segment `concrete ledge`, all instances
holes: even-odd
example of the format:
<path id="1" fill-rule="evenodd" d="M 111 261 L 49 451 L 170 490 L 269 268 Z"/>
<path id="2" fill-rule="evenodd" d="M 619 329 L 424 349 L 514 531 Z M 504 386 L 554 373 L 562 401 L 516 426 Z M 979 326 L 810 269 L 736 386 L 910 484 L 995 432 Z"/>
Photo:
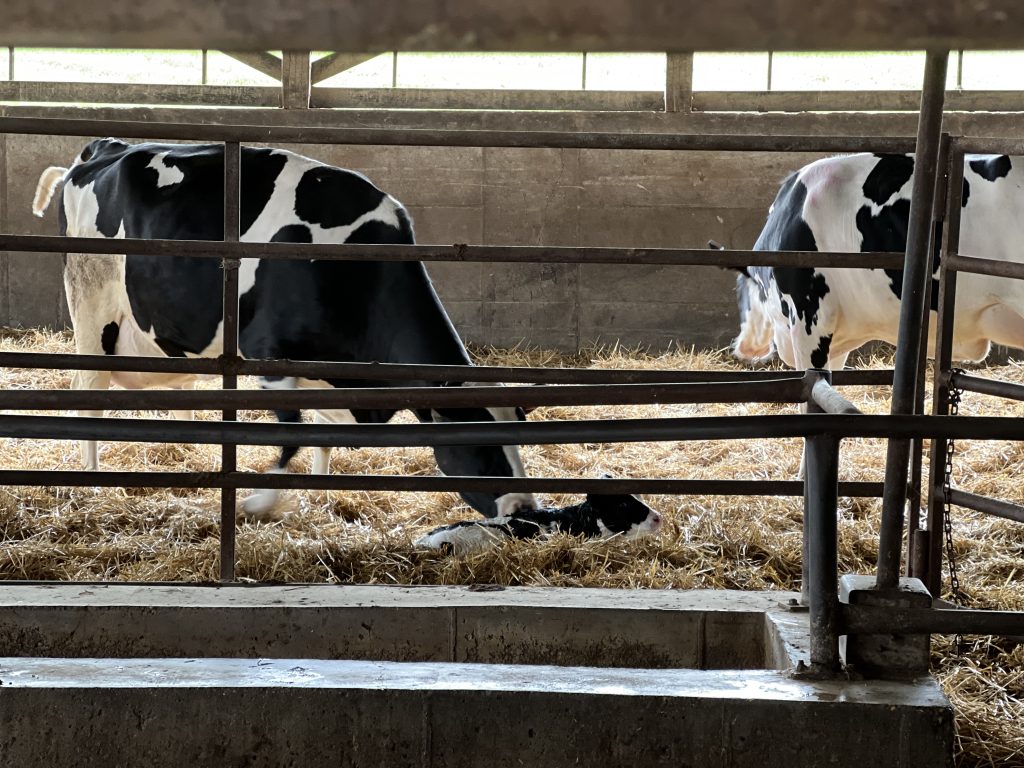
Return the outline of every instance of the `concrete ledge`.
<path id="1" fill-rule="evenodd" d="M 799 682 L 773 671 L 628 670 L 563 667 L 299 660 L 181 659 L 48 659 L 0 658 L 0 755 L 5 765 L 170 766 L 219 764 L 275 767 L 317 765 L 399 768 L 403 766 L 467 767 L 488 764 L 615 767 L 700 765 L 763 768 L 813 766 L 948 766 L 952 735 L 952 711 L 934 682 Z"/>
<path id="2" fill-rule="evenodd" d="M 0 585 L 0 656 L 99 657 L 191 657 L 300 658 L 580 665 L 662 668 L 733 669 L 765 668 L 766 615 L 793 594 L 770 592 L 513 588 L 479 592 L 467 587 L 407 587 L 306 585 L 284 586 L 198 586 L 23 584 Z"/>

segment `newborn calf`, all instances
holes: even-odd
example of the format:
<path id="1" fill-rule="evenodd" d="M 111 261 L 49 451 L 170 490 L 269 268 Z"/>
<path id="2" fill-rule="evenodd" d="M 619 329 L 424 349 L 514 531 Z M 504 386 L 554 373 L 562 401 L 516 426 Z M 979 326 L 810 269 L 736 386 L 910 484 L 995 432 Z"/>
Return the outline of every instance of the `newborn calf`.
<path id="1" fill-rule="evenodd" d="M 634 496 L 625 494 L 591 494 L 582 503 L 558 509 L 527 509 L 515 512 L 510 516 L 481 520 L 463 521 L 435 529 L 416 541 L 415 546 L 441 550 L 460 555 L 481 551 L 508 539 L 525 539 L 548 533 L 560 531 L 576 536 L 608 538 L 614 536 L 629 538 L 657 532 L 664 522 L 660 515 Z"/>

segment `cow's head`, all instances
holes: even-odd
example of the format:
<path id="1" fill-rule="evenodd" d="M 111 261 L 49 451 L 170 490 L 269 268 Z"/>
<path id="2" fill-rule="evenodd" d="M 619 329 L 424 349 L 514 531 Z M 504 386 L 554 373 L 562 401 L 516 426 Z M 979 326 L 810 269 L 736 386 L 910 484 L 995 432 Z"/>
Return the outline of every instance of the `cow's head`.
<path id="1" fill-rule="evenodd" d="M 768 305 L 768 287 L 764 284 L 762 275 L 750 270 L 742 270 L 736 279 L 737 302 L 740 322 L 740 331 L 733 343 L 733 354 L 743 361 L 754 362 L 770 356 L 773 351 L 775 327 Z"/>
<path id="2" fill-rule="evenodd" d="M 766 277 L 762 270 L 741 266 L 724 267 L 736 274 L 736 292 L 740 323 L 740 332 L 733 342 L 733 352 L 736 357 L 748 362 L 755 362 L 772 354 L 773 348 L 774 325 L 771 320 L 767 304 L 768 294 L 764 281 Z M 707 247 L 713 250 L 725 250 L 725 247 L 710 239 Z"/>
<path id="3" fill-rule="evenodd" d="M 434 446 L 434 452 L 438 466 L 445 475 L 516 477 L 526 477 L 518 446 L 487 445 L 483 446 Z M 536 499 L 529 493 L 513 493 L 459 492 L 467 503 L 486 517 L 507 516 L 521 509 L 533 509 L 537 507 Z M 430 411 L 430 419 L 435 422 L 469 421 L 473 422 L 496 421 L 525 421 L 526 415 L 523 408 L 493 408 L 438 409 Z"/>

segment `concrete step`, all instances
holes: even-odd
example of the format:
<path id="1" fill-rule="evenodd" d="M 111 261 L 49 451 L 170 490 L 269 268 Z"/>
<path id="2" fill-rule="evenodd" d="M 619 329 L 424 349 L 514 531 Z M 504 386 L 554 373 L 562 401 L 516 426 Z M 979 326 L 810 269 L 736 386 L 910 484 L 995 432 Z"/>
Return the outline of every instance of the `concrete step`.
<path id="1" fill-rule="evenodd" d="M 947 702 L 933 682 L 802 682 L 770 670 L 701 671 L 512 665 L 268 659 L 90 659 L 0 658 L 0 764 L 12 766 L 73 765 L 81 768 L 144 765 L 152 768 L 207 765 L 284 766 L 330 766 L 367 768 L 505 766 L 717 766 L 761 768 L 813 766 L 944 766 L 951 755 L 952 715 Z"/>

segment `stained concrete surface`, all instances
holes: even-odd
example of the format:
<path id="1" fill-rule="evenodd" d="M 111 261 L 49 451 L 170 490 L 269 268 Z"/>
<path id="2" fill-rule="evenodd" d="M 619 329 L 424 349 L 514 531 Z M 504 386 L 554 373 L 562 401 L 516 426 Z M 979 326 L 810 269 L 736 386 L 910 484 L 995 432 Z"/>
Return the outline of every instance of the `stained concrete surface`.
<path id="1" fill-rule="evenodd" d="M 214 760 L 249 766 L 324 765 L 372 767 L 513 765 L 714 766 L 943 766 L 951 752 L 951 713 L 937 687 L 905 683 L 797 682 L 778 672 L 594 669 L 563 667 L 292 660 L 67 660 L 6 658 L 0 661 L 0 754 L 9 765 L 199 765 Z"/>

